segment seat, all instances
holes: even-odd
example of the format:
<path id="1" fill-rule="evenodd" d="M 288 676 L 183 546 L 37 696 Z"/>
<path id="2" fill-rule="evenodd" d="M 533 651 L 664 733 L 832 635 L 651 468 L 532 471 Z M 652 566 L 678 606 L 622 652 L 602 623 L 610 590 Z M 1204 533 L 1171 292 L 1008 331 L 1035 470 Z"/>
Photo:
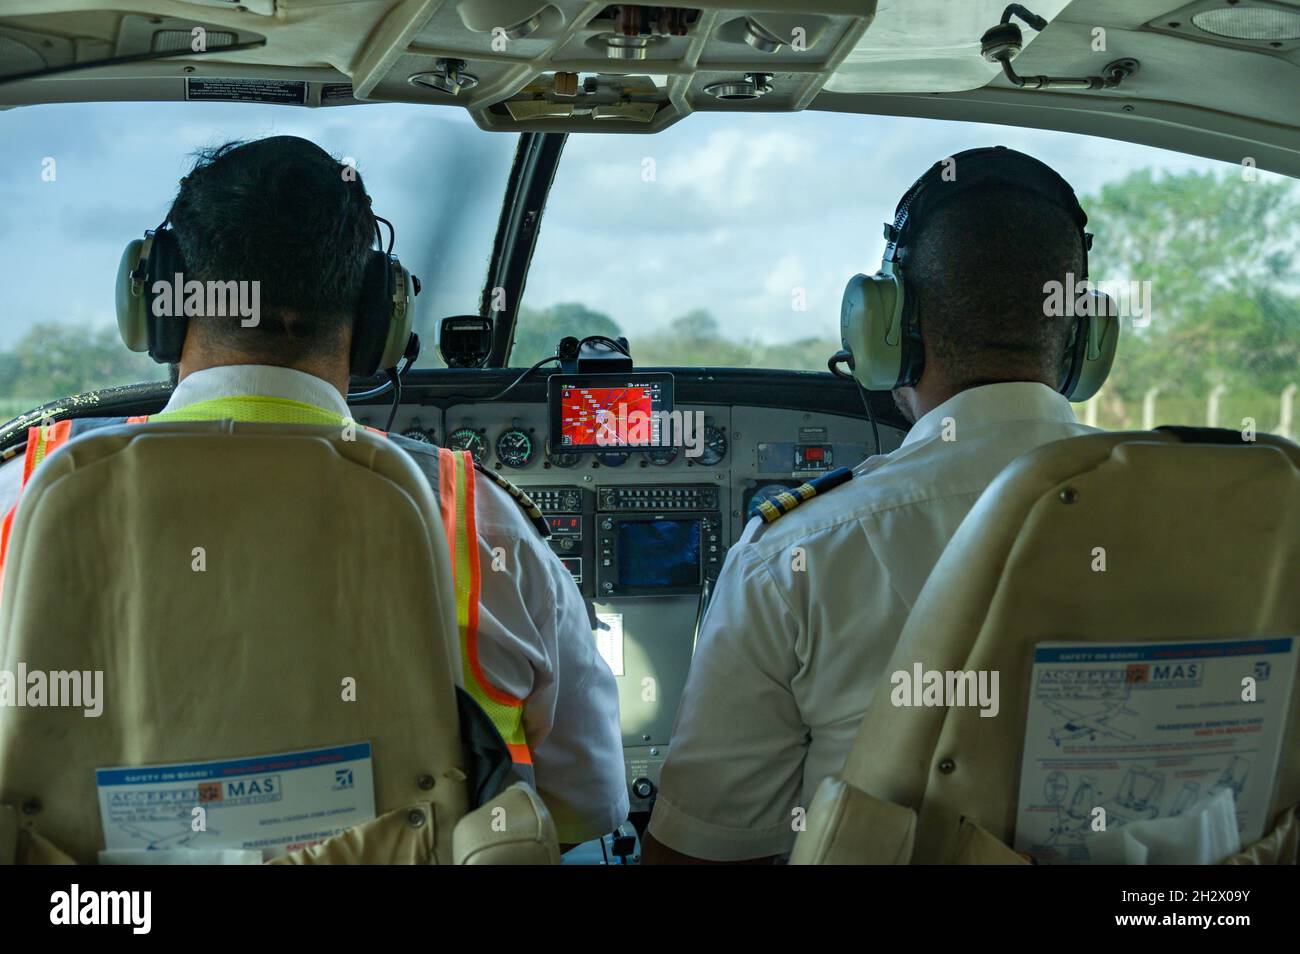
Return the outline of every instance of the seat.
<path id="1" fill-rule="evenodd" d="M 1046 445 L 1011 463 L 978 499 L 926 582 L 865 715 L 840 776 L 822 782 L 790 859 L 795 864 L 1025 862 L 1014 846 L 1036 643 L 1133 644 L 1300 635 L 1300 446 L 1267 434 L 1245 445 L 1237 432 L 1173 429 L 1086 435 Z M 1281 752 L 1261 839 L 1231 861 L 1295 861 L 1300 836 L 1300 687 L 1293 687 L 1288 708 L 1274 713 L 1281 725 Z M 918 661 L 927 670 L 999 673 L 1000 712 L 984 718 L 979 708 L 894 705 L 894 672 L 912 673 Z M 1155 789 L 1139 778 L 1140 787 L 1128 790 L 1131 804 Z M 1105 570 L 1097 571 L 1097 548 L 1104 549 Z"/>
<path id="2" fill-rule="evenodd" d="M 212 421 L 105 426 L 75 439 L 35 469 L 15 516 L 0 602 L 0 669 L 47 672 L 103 671 L 102 713 L 88 718 L 82 708 L 0 707 L 0 861 L 96 861 L 104 843 L 95 770 L 258 757 L 369 742 L 376 817 L 317 844 L 291 847 L 279 862 L 559 862 L 555 831 L 540 799 L 520 783 L 473 812 L 456 698 L 461 669 L 451 573 L 437 502 L 425 477 L 405 453 L 380 436 L 326 427 Z M 147 842 L 160 826 L 143 825 Z"/>

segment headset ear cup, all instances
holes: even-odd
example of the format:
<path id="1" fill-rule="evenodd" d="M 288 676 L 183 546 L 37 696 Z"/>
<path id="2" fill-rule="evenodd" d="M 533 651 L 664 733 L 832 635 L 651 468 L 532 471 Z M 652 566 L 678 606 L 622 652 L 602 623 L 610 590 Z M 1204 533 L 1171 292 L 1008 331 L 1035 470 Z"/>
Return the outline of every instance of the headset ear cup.
<path id="1" fill-rule="evenodd" d="M 188 325 L 188 319 L 182 308 L 177 314 L 175 308 L 160 308 L 161 314 L 155 314 L 153 288 L 159 280 L 170 286 L 177 282 L 185 282 L 187 269 L 174 233 L 169 229 L 160 229 L 153 233 L 141 298 L 144 308 L 144 319 L 148 332 L 148 351 L 153 360 L 162 364 L 173 364 L 180 361 Z M 179 290 L 176 297 L 183 298 Z"/>
<path id="2" fill-rule="evenodd" d="M 908 336 L 903 328 L 904 291 L 901 280 L 895 275 L 882 272 L 872 276 L 859 274 L 850 279 L 842 296 L 841 319 L 842 346 L 853 355 L 853 374 L 866 390 L 890 390 L 896 387 L 905 370 L 905 352 Z"/>
<path id="3" fill-rule="evenodd" d="M 149 351 L 149 331 L 147 321 L 146 297 L 147 293 L 143 279 L 135 281 L 135 274 L 140 262 L 144 241 L 138 238 L 130 241 L 123 252 L 117 273 L 115 302 L 119 334 L 125 346 L 133 352 L 143 353 Z"/>
<path id="4" fill-rule="evenodd" d="M 362 292 L 353 328 L 350 358 L 350 372 L 353 377 L 371 377 L 378 369 L 387 330 L 385 325 L 388 275 L 387 257 L 383 252 L 373 251 L 371 255 L 364 274 Z"/>
<path id="5" fill-rule="evenodd" d="M 410 275 L 397 258 L 376 250 L 367 265 L 357 319 L 354 324 L 349 373 L 356 377 L 369 377 L 380 371 L 396 367 L 404 354 L 410 337 L 413 314 L 413 287 Z"/>
<path id="6" fill-rule="evenodd" d="M 391 278 L 388 299 L 389 307 L 388 332 L 379 366 L 383 370 L 397 367 L 407 350 L 411 335 L 414 311 L 414 290 L 410 273 L 394 258 L 390 274 Z"/>
<path id="7" fill-rule="evenodd" d="M 1113 301 L 1106 296 L 1100 295 L 1105 301 L 1095 301 L 1096 310 L 1086 321 L 1078 363 L 1079 367 L 1072 385 L 1065 394 L 1070 401 L 1077 403 L 1089 400 L 1101 389 L 1111 369 L 1116 354 L 1120 329 L 1120 323 Z"/>

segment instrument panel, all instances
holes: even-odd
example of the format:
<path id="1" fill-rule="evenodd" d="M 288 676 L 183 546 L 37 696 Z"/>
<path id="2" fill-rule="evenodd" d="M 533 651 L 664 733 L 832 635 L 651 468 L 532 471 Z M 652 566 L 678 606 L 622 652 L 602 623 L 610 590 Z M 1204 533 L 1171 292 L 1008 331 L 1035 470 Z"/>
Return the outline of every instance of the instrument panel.
<path id="1" fill-rule="evenodd" d="M 691 446 L 592 452 L 557 452 L 548 445 L 548 409 L 545 402 L 400 407 L 394 429 L 409 437 L 470 452 L 482 466 L 496 471 L 529 494 L 541 509 L 551 530 L 550 547 L 574 578 L 589 607 L 597 647 L 613 671 L 619 688 L 626 773 L 633 812 L 651 807 L 703 612 L 728 550 L 739 537 L 754 507 L 763 499 L 839 466 L 853 466 L 872 452 L 870 428 L 862 418 L 789 409 L 718 404 L 678 405 L 697 425 Z M 884 425 L 880 430 L 885 452 L 900 444 L 903 432 Z M 353 410 L 360 423 L 383 426 L 372 408 Z"/>

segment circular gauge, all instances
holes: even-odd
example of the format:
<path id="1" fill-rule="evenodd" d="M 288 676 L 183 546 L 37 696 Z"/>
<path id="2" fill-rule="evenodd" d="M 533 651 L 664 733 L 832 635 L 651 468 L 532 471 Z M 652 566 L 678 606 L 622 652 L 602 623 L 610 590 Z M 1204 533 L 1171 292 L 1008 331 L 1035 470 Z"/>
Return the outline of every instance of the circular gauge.
<path id="1" fill-rule="evenodd" d="M 401 435 L 409 439 L 431 444 L 435 443 L 433 430 L 425 430 L 419 427 L 418 422 L 414 422 L 411 426 L 401 432 Z"/>
<path id="2" fill-rule="evenodd" d="M 517 469 L 527 466 L 532 460 L 534 453 L 534 446 L 533 441 L 529 434 L 518 428 L 511 428 L 501 433 L 498 437 L 495 445 L 496 453 L 502 464 L 508 467 Z"/>
<path id="3" fill-rule="evenodd" d="M 549 463 L 556 467 L 567 468 L 575 467 L 580 461 L 580 454 L 569 452 L 553 452 L 548 450 L 546 457 Z"/>
<path id="4" fill-rule="evenodd" d="M 630 454 L 626 452 L 604 452 L 595 455 L 595 459 L 602 465 L 608 467 L 618 467 L 623 465 L 628 461 Z"/>
<path id="5" fill-rule="evenodd" d="M 456 451 L 466 450 L 470 451 L 475 462 L 481 463 L 486 455 L 486 444 L 482 435 L 479 431 L 469 427 L 463 427 L 452 432 L 449 437 L 448 444 L 449 448 Z"/>
<path id="6" fill-rule="evenodd" d="M 679 451 L 677 447 L 659 447 L 645 452 L 645 455 L 651 464 L 658 466 L 666 466 L 672 463 L 677 459 Z"/>
<path id="7" fill-rule="evenodd" d="M 706 425 L 704 432 L 704 446 L 702 452 L 695 462 L 702 466 L 713 466 L 721 462 L 727 454 L 728 444 L 726 436 L 722 429 L 712 425 Z"/>

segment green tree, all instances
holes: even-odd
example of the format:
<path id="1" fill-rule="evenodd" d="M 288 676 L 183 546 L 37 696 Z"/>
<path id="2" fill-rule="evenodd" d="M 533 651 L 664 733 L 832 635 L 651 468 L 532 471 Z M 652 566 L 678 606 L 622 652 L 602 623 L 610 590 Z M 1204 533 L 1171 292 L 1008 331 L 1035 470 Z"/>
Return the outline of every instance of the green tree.
<path id="1" fill-rule="evenodd" d="M 827 360 L 842 346 L 840 341 L 829 338 L 807 337 L 785 343 L 764 345 L 757 348 L 751 367 L 814 371 L 827 371 Z"/>
<path id="2" fill-rule="evenodd" d="M 767 343 L 752 337 L 733 338 L 727 335 L 718 319 L 708 310 L 697 308 L 671 321 L 667 327 L 632 341 L 632 352 L 638 363 L 646 366 L 721 367 L 737 367 L 805 370 L 825 370 L 828 357 L 839 347 L 839 343 L 830 339 L 807 337 L 785 342 Z"/>
<path id="3" fill-rule="evenodd" d="M 128 351 L 122 344 L 114 328 L 101 327 L 96 329 L 50 323 L 33 326 L 15 345 L 12 351 L 0 355 L 0 397 L 24 405 L 19 410 L 94 389 L 165 378 L 165 369 L 145 356 Z"/>
<path id="4" fill-rule="evenodd" d="M 1151 388 L 1159 389 L 1158 417 L 1165 422 L 1202 423 L 1207 394 L 1220 384 L 1233 393 L 1258 396 L 1247 404 L 1264 428 L 1276 425 L 1277 394 L 1300 376 L 1300 299 L 1297 295 L 1297 257 L 1300 253 L 1300 193 L 1293 183 L 1192 171 L 1158 176 L 1146 168 L 1103 187 L 1097 196 L 1084 200 L 1098 244 L 1089 264 L 1095 280 L 1150 283 L 1152 311 L 1149 321 L 1124 321 L 1116 362 L 1106 387 L 1108 423 L 1136 427 L 1143 395 Z M 1226 417 L 1220 423 L 1237 425 Z"/>
<path id="5" fill-rule="evenodd" d="M 718 320 L 708 311 L 698 308 L 672 320 L 666 328 L 649 334 L 632 343 L 632 354 L 639 364 L 650 366 L 748 366 L 753 352 L 753 345 L 744 341 L 734 341 L 722 335 Z"/>
<path id="6" fill-rule="evenodd" d="M 527 366 L 553 354 L 560 339 L 569 335 L 580 337 L 591 335 L 604 335 L 615 339 L 623 333 L 618 326 L 609 316 L 577 303 L 560 303 L 541 310 L 521 306 L 517 318 L 514 341 L 510 356 L 510 365 L 520 367 Z"/>

